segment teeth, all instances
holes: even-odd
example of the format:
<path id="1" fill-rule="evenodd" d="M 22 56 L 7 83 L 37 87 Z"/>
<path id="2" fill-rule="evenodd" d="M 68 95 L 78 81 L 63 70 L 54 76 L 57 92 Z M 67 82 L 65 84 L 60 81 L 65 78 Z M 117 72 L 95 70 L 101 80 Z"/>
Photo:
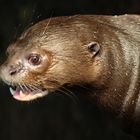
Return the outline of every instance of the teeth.
<path id="1" fill-rule="evenodd" d="M 43 93 L 46 95 L 49 93 L 48 89 L 47 91 L 46 89 Z"/>
<path id="2" fill-rule="evenodd" d="M 26 96 L 22 91 L 21 89 L 20 91 L 20 95 L 22 98 Z"/>
<path id="3" fill-rule="evenodd" d="M 19 86 L 14 86 L 16 87 L 13 86 L 11 87 L 9 87 L 9 89 L 11 93 L 15 99 L 23 101 L 27 101 L 42 97 L 43 96 L 48 94 L 49 92 L 50 91 L 43 89 L 30 91 L 32 90 L 29 91 L 23 90 L 24 89 Z"/>
<path id="4" fill-rule="evenodd" d="M 9 89 L 12 95 L 14 95 L 15 91 L 10 87 Z"/>

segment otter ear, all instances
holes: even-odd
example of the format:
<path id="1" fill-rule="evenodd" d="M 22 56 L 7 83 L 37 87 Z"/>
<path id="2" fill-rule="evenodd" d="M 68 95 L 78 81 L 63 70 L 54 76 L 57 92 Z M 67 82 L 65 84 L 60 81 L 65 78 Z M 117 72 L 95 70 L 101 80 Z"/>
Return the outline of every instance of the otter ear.
<path id="1" fill-rule="evenodd" d="M 95 42 L 92 42 L 87 45 L 89 51 L 93 56 L 97 55 L 98 51 L 99 53 L 100 47 L 99 43 Z"/>

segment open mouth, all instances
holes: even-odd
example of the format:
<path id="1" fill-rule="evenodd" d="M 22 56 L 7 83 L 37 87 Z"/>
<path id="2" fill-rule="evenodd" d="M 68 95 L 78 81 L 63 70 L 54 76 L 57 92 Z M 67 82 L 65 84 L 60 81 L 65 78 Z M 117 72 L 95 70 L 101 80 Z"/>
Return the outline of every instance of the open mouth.
<path id="1" fill-rule="evenodd" d="M 47 89 L 45 89 L 37 87 L 32 88 L 24 85 L 17 85 L 15 86 L 10 86 L 10 88 L 9 88 L 11 93 L 16 100 L 24 101 L 28 101 L 33 100 L 37 98 L 43 97 L 43 96 L 48 94 L 49 93 Z"/>

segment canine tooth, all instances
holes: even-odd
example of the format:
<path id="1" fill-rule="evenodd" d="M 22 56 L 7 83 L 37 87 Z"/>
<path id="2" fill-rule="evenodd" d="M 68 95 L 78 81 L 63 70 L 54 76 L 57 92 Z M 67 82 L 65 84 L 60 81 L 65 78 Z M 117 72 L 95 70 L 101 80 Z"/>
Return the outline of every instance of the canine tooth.
<path id="1" fill-rule="evenodd" d="M 45 95 L 49 94 L 49 92 L 50 91 L 46 90 L 43 92 Z"/>
<path id="2" fill-rule="evenodd" d="M 14 90 L 10 87 L 9 89 L 12 95 L 14 95 Z"/>
<path id="3" fill-rule="evenodd" d="M 22 91 L 21 89 L 20 91 L 20 95 L 21 97 L 25 97 L 25 95 Z"/>

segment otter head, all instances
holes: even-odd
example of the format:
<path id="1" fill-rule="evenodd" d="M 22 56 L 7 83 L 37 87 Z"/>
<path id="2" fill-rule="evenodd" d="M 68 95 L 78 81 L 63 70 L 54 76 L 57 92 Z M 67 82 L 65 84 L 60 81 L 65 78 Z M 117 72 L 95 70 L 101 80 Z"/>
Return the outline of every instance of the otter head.
<path id="1" fill-rule="evenodd" d="M 67 21 L 61 23 L 59 19 L 60 24 L 57 23 L 57 19 L 52 19 L 52 24 L 48 25 L 48 21 L 43 21 L 31 27 L 26 31 L 13 43 L 8 47 L 7 52 L 8 56 L 6 60 L 1 67 L 0 72 L 0 76 L 3 81 L 10 86 L 10 91 L 15 99 L 23 101 L 27 101 L 32 100 L 45 95 L 49 93 L 58 89 L 66 84 L 69 85 L 73 85 L 83 83 L 92 82 L 98 75 L 98 65 L 95 60 L 98 59 L 97 55 L 100 49 L 99 44 L 95 41 L 95 37 L 90 32 L 90 31 L 80 27 L 84 26 L 77 23 L 74 24 L 73 21 L 65 22 Z"/>

